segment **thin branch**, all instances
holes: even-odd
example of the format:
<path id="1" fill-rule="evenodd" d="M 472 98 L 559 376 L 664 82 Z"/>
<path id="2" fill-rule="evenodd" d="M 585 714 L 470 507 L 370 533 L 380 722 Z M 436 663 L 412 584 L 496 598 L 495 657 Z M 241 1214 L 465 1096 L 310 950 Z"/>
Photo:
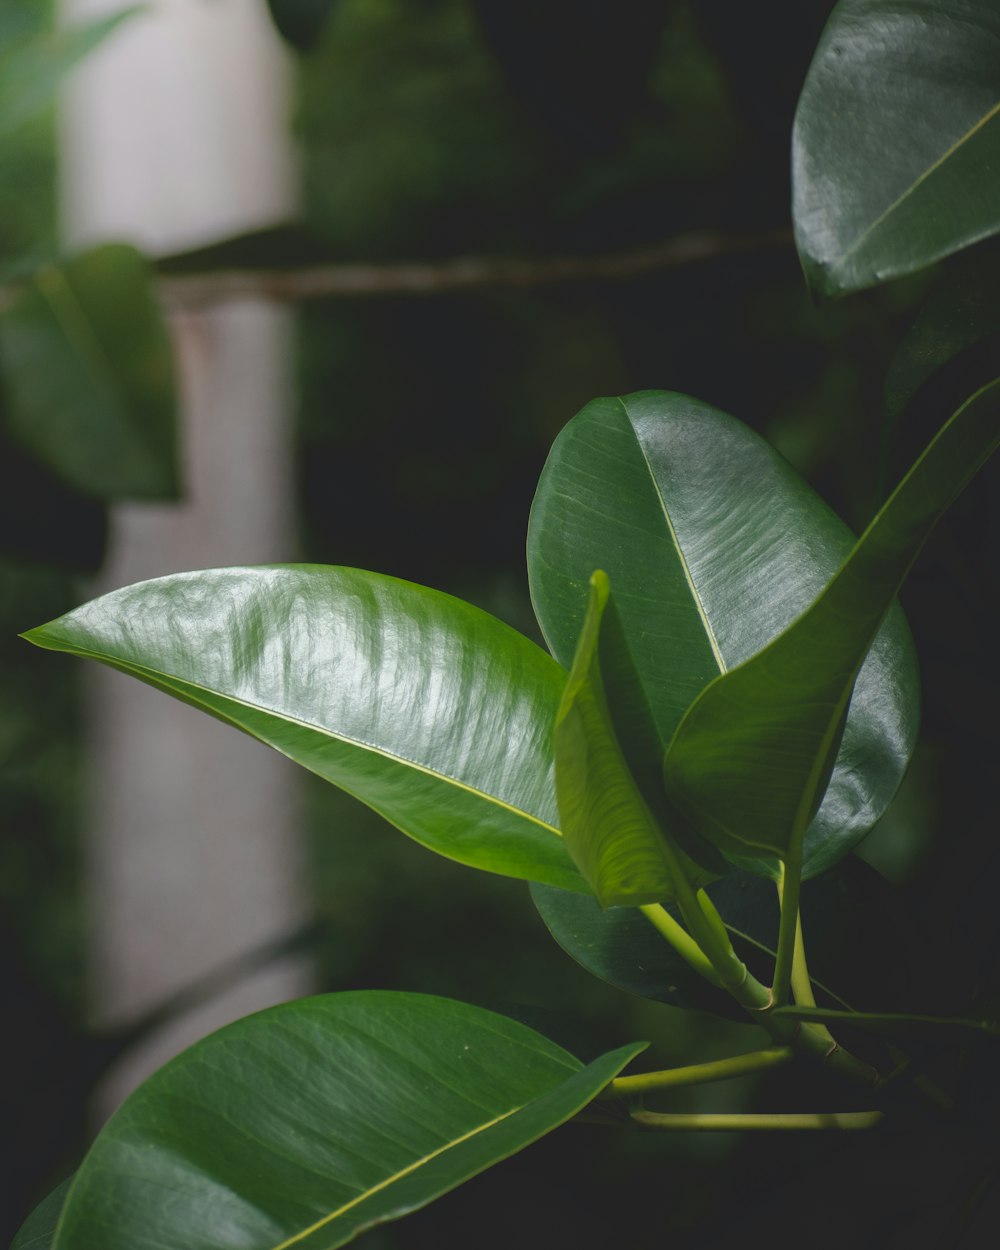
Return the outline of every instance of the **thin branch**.
<path id="1" fill-rule="evenodd" d="M 433 295 L 477 290 L 529 288 L 576 282 L 630 279 L 728 255 L 785 249 L 791 244 L 791 232 L 786 227 L 760 231 L 728 234 L 711 231 L 688 232 L 651 247 L 588 255 L 535 257 L 460 257 L 442 260 L 377 264 L 349 263 L 286 269 L 227 270 L 159 278 L 160 293 L 167 311 L 188 311 L 236 299 L 259 298 L 281 302 L 388 295 Z"/>

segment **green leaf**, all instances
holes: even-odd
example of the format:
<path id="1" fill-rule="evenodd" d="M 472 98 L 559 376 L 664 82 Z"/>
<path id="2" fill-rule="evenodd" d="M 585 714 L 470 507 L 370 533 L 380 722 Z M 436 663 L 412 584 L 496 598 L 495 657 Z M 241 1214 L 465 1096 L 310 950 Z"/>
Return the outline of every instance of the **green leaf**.
<path id="1" fill-rule="evenodd" d="M 569 668 L 586 613 L 589 576 L 597 568 L 608 573 L 621 626 L 659 733 L 660 759 L 687 708 L 710 681 L 763 648 L 813 601 L 854 544 L 849 530 L 770 446 L 751 430 L 700 401 L 670 392 L 646 392 L 622 398 L 596 400 L 581 411 L 557 438 L 541 476 L 529 524 L 529 577 L 536 613 L 554 656 Z M 912 640 L 899 607 L 892 611 L 860 676 L 839 759 L 827 795 L 806 836 L 806 875 L 821 872 L 864 837 L 895 795 L 916 739 L 919 687 Z"/>
<path id="2" fill-rule="evenodd" d="M 53 105 L 56 92 L 69 71 L 100 44 L 126 20 L 143 11 L 142 6 L 134 6 L 85 24 L 63 28 L 29 40 L 6 50 L 0 58 L 0 99 L 3 103 L 0 113 L 0 139 L 6 137 Z"/>
<path id="3" fill-rule="evenodd" d="M 609 1053 L 587 1066 L 534 1031 L 502 1016 L 450 1000 L 401 993 L 364 991 L 304 999 L 245 1018 L 201 1041 L 147 1080 L 109 1121 L 85 1159 L 68 1195 L 53 1250 L 282 1250 L 334 1250 L 374 1225 L 409 1214 L 537 1139 L 578 1113 L 644 1046 L 641 1042 Z"/>
<path id="4" fill-rule="evenodd" d="M 22 1225 L 10 1246 L 10 1250 L 50 1250 L 53 1244 L 58 1222 L 73 1178 L 69 1177 L 48 1194 L 31 1213 Z"/>
<path id="5" fill-rule="evenodd" d="M 0 316 L 0 352 L 9 427 L 18 442 L 71 486 L 98 498 L 175 498 L 177 491 L 175 400 L 171 349 L 166 327 L 154 295 L 146 262 L 133 248 L 115 243 L 89 251 L 61 264 L 44 267 Z"/>
<path id="6" fill-rule="evenodd" d="M 913 937 L 895 892 L 875 870 L 851 854 L 828 871 L 802 885 L 801 905 L 810 970 L 818 994 L 838 1006 L 904 1004 L 918 996 Z M 618 988 L 645 998 L 746 1023 L 747 1015 L 728 994 L 716 988 L 691 969 L 635 907 L 613 907 L 602 911 L 594 898 L 533 884 L 531 898 L 555 941 L 587 971 Z M 739 869 L 705 888 L 724 921 L 737 953 L 762 980 L 769 981 L 776 953 L 780 914 L 774 883 Z"/>
<path id="7" fill-rule="evenodd" d="M 793 213 L 798 250 L 809 284 L 826 295 L 843 294 L 910 273 L 1000 230 L 1000 207 L 995 172 L 1000 156 L 1000 10 L 994 0 L 839 0 L 823 34 L 801 94 L 793 132 Z"/>
<path id="8" fill-rule="evenodd" d="M 347 569 L 300 565 L 215 570 L 169 576 L 116 591 L 24 635 L 40 646 L 88 657 L 123 670 L 243 730 L 362 800 L 418 842 L 454 860 L 494 872 L 586 891 L 558 835 L 551 737 L 566 673 L 540 648 L 490 615 L 445 594 L 377 574 Z"/>
<path id="9" fill-rule="evenodd" d="M 821 799 L 834 763 L 858 672 L 900 585 L 935 523 L 1000 442 L 1000 382 L 982 389 L 950 418 L 889 498 L 814 604 L 767 648 L 709 684 L 689 710 L 676 733 L 665 760 L 665 779 L 671 799 L 708 839 L 732 855 L 774 854 L 795 861 L 806 826 Z"/>
<path id="10" fill-rule="evenodd" d="M 589 606 L 573 664 L 555 721 L 555 781 L 562 833 L 569 853 L 602 906 L 633 905 L 662 901 L 676 897 L 675 872 L 681 858 L 689 881 L 697 885 L 709 878 L 667 842 L 667 830 L 658 825 L 622 753 L 608 709 L 599 656 L 602 620 L 609 602 L 610 590 L 606 574 L 597 570 L 591 578 Z"/>

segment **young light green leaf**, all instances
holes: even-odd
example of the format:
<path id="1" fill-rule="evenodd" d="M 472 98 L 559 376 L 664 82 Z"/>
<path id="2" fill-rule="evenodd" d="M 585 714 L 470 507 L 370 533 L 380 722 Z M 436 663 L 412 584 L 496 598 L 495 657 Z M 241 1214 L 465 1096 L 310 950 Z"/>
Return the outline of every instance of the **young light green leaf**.
<path id="1" fill-rule="evenodd" d="M 92 658 L 133 675 L 243 730 L 362 800 L 410 836 L 440 854 L 480 869 L 586 891 L 559 835 L 553 778 L 552 729 L 565 678 L 565 672 L 535 644 L 486 613 L 447 595 L 378 574 L 321 566 L 291 565 L 217 570 L 173 575 L 116 591 L 24 635 L 39 646 Z"/>
<path id="2" fill-rule="evenodd" d="M 914 3 L 888 4 L 883 0 L 839 0 L 823 34 L 800 97 L 793 134 L 793 210 L 797 247 L 810 285 L 827 295 L 843 294 L 912 272 L 1000 230 L 1000 211 L 995 172 L 1000 156 L 1000 9 L 994 0 L 920 0 Z"/>
<path id="3" fill-rule="evenodd" d="M 1000 381 L 981 390 L 951 417 L 888 499 L 816 602 L 768 647 L 708 685 L 683 718 L 665 758 L 665 780 L 670 798 L 707 838 L 731 855 L 773 854 L 794 859 L 831 774 L 858 672 L 898 589 L 932 528 L 959 492 L 1000 443 Z"/>
<path id="4" fill-rule="evenodd" d="M 553 655 L 568 668 L 583 626 L 591 572 L 603 568 L 613 588 L 613 605 L 659 736 L 657 769 L 683 713 L 710 681 L 763 648 L 809 606 L 852 548 L 853 534 L 764 440 L 734 419 L 690 397 L 668 392 L 647 392 L 589 403 L 558 436 L 543 471 L 531 515 L 528 544 L 529 579 L 536 612 Z M 914 648 L 899 606 L 893 607 L 860 675 L 831 784 L 805 839 L 806 876 L 825 870 L 864 837 L 894 797 L 916 740 L 919 688 Z M 621 680 L 608 673 L 607 692 L 612 704 Z M 704 860 L 694 844 L 681 843 L 690 854 Z M 635 755 L 618 732 L 628 758 Z"/>
<path id="5" fill-rule="evenodd" d="M 602 906 L 638 905 L 676 897 L 675 875 L 679 864 L 694 884 L 710 878 L 667 841 L 666 832 L 659 827 L 623 755 L 609 712 L 600 662 L 600 633 L 610 593 L 607 575 L 597 570 L 590 579 L 590 601 L 573 664 L 555 721 L 555 781 L 562 833 L 569 853 Z"/>
<path id="6" fill-rule="evenodd" d="M 0 316 L 0 352 L 10 433 L 24 448 L 74 488 L 96 498 L 174 498 L 178 492 L 176 454 L 176 407 L 171 346 L 163 317 L 153 293 L 147 263 L 133 248 L 117 244 L 104 246 L 40 270 Z"/>
<path id="7" fill-rule="evenodd" d="M 479 1008 L 435 997 L 366 990 L 309 998 L 246 1017 L 198 1043 L 147 1080 L 112 1117 L 85 1158 L 67 1196 L 52 1250 L 317 1250 L 335 1250 L 371 1227 L 414 1211 L 549 1132 L 584 1108 L 644 1046 L 641 1042 L 612 1052 L 587 1065 L 522 1024 Z"/>

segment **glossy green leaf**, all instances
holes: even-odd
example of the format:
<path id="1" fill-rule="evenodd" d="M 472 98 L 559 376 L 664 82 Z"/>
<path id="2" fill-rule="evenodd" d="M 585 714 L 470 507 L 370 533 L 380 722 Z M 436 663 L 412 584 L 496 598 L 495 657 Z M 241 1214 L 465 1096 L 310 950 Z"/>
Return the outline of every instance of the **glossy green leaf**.
<path id="1" fill-rule="evenodd" d="M 941 515 L 1000 442 L 1000 382 L 981 390 L 951 417 L 888 499 L 836 574 L 810 608 L 764 650 L 710 683 L 687 712 L 676 733 L 665 758 L 665 779 L 670 798 L 707 838 L 733 855 L 774 854 L 796 860 L 805 829 L 823 795 L 834 764 L 856 678 L 887 611 L 918 552 Z"/>
<path id="2" fill-rule="evenodd" d="M 898 1006 L 913 1002 L 919 992 L 912 933 L 895 892 L 875 870 L 851 854 L 802 887 L 801 904 L 810 971 L 819 998 L 840 1007 L 865 1005 Z M 680 958 L 636 907 L 600 908 L 594 898 L 534 884 L 530 896 L 555 941 L 587 971 L 618 988 L 641 997 L 745 1022 L 747 1015 L 729 995 L 711 985 Z M 738 869 L 705 888 L 724 921 L 738 955 L 763 982 L 771 981 L 780 917 L 775 883 Z"/>
<path id="3" fill-rule="evenodd" d="M 599 654 L 602 622 L 611 595 L 607 577 L 600 569 L 591 577 L 589 604 L 577 650 L 555 721 L 555 781 L 560 823 L 567 849 L 602 906 L 635 905 L 675 898 L 675 866 L 682 861 L 689 880 L 697 884 L 708 878 L 675 847 L 667 847 L 668 831 L 658 825 L 622 753 L 609 711 Z"/>
<path id="4" fill-rule="evenodd" d="M 996 189 L 996 170 L 1000 155 L 1000 6 L 989 0 L 839 0 L 823 34 L 800 97 L 793 134 L 793 213 L 797 245 L 809 284 L 825 294 L 842 294 L 910 273 L 1000 230 L 1000 201 Z"/>
<path id="5" fill-rule="evenodd" d="M 24 635 L 38 645 L 99 660 L 121 669 L 238 727 L 359 798 L 413 838 L 449 858 L 490 871 L 585 891 L 558 833 L 550 737 L 566 674 L 539 647 L 488 614 L 447 595 L 381 575 L 354 570 L 302 565 L 217 570 L 174 575 L 116 591 Z"/>
<path id="6" fill-rule="evenodd" d="M 23 1223 L 10 1246 L 9 1250 L 51 1250 L 58 1223 L 73 1177 L 63 1182 L 44 1198 Z"/>
<path id="7" fill-rule="evenodd" d="M 177 496 L 176 411 L 171 347 L 145 260 L 130 246 L 107 245 L 39 271 L 0 316 L 0 363 L 3 373 L 8 424 L 13 438 L 65 481 L 85 494 L 100 498 L 169 498 Z"/>
<path id="8" fill-rule="evenodd" d="M 84 24 L 65 27 L 31 39 L 4 50 L 0 58 L 0 138 L 5 137 L 52 106 L 58 89 L 67 73 L 102 42 L 127 19 L 142 11 L 142 6 L 133 6 Z"/>
<path id="9" fill-rule="evenodd" d="M 532 511 L 528 542 L 529 578 L 536 612 L 549 646 L 560 663 L 570 666 L 585 615 L 590 574 L 600 568 L 609 576 L 620 621 L 664 749 L 689 705 L 711 680 L 763 648 L 810 604 L 854 545 L 850 531 L 766 442 L 742 424 L 695 399 L 668 392 L 646 392 L 622 398 L 596 400 L 583 409 L 557 438 L 542 474 Z M 865 836 L 894 796 L 915 742 L 919 699 L 915 655 L 902 612 L 894 607 L 860 676 L 840 755 L 826 798 L 806 836 L 806 874 L 821 872 Z"/>
<path id="10" fill-rule="evenodd" d="M 290 1250 L 334 1250 L 374 1225 L 406 1215 L 534 1141 L 578 1113 L 643 1048 L 642 1042 L 609 1053 L 587 1066 L 533 1030 L 485 1010 L 440 998 L 391 992 L 361 991 L 304 999 L 245 1018 L 196 1044 L 145 1082 L 110 1119 L 81 1165 L 66 1201 L 52 1250 Z"/>

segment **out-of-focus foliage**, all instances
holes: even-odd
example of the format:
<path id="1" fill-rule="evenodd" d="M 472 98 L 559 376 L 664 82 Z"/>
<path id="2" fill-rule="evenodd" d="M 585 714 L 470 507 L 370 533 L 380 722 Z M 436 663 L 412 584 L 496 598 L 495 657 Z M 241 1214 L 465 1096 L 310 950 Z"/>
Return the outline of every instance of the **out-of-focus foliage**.
<path id="1" fill-rule="evenodd" d="M 0 314 L 0 372 L 6 392 L 8 428 L 19 444 L 69 486 L 96 499 L 173 497 L 177 492 L 177 479 L 172 351 L 162 315 L 151 289 L 148 267 L 136 250 L 122 244 L 99 247 L 65 262 L 45 266 L 25 282 L 10 306 Z"/>

